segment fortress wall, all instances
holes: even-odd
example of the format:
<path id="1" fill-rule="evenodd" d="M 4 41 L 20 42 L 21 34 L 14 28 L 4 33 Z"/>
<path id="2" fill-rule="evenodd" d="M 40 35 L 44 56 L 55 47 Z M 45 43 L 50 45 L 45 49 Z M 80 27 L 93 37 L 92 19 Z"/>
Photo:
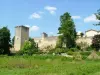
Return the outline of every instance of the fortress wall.
<path id="1" fill-rule="evenodd" d="M 53 49 L 56 45 L 57 39 L 57 37 L 53 38 L 51 37 L 47 37 L 49 38 L 47 38 L 43 39 L 45 40 L 41 39 L 36 38 L 38 39 L 35 38 L 34 41 L 38 43 L 39 48 L 42 49 L 46 48 L 48 46 L 52 46 Z M 92 37 L 81 37 L 77 39 L 76 42 L 77 44 L 83 42 L 83 43 L 87 43 L 89 45 L 93 44 L 92 43 Z"/>
<path id="2" fill-rule="evenodd" d="M 47 46 L 52 46 L 54 48 L 56 45 L 56 40 L 53 40 L 49 41 L 44 41 L 39 45 L 42 49 L 43 48 Z"/>
<path id="3" fill-rule="evenodd" d="M 92 43 L 92 37 L 81 37 L 77 39 L 76 42 L 77 43 L 82 43 L 80 42 L 87 43 L 89 45 L 93 44 Z"/>
<path id="4" fill-rule="evenodd" d="M 97 35 L 99 33 L 96 31 L 89 31 L 85 33 L 86 38 L 87 37 L 91 37 Z"/>
<path id="5" fill-rule="evenodd" d="M 53 49 L 56 45 L 57 37 L 48 37 L 44 39 L 42 37 L 41 39 L 35 38 L 34 41 L 38 43 L 38 47 L 41 49 L 43 49 L 47 47 L 47 46 L 51 46 Z"/>

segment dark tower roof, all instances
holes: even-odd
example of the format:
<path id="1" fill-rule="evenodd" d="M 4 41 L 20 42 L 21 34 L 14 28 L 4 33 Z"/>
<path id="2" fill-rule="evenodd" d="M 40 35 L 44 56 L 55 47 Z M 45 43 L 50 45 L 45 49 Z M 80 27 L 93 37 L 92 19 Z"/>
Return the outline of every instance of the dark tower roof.
<path id="1" fill-rule="evenodd" d="M 28 29 L 30 28 L 22 25 L 19 26 L 17 26 L 14 28 L 21 27 L 28 28 Z"/>

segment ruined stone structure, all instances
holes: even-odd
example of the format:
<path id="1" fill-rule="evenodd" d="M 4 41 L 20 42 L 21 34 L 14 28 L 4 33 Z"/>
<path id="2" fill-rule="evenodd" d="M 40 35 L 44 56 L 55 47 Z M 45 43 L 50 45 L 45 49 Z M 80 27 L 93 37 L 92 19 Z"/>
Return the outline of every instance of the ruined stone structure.
<path id="1" fill-rule="evenodd" d="M 24 26 L 16 26 L 15 29 L 15 38 L 14 47 L 15 51 L 19 51 L 23 45 L 25 41 L 29 39 L 29 28 Z"/>
<path id="2" fill-rule="evenodd" d="M 15 40 L 14 47 L 15 51 L 19 51 L 23 45 L 25 41 L 29 39 L 29 28 L 24 26 L 16 26 L 15 29 Z M 44 50 L 45 48 L 49 46 L 53 48 L 56 46 L 56 41 L 57 43 L 58 36 L 48 36 L 48 34 L 47 34 L 44 32 L 43 32 L 41 37 L 35 38 L 33 38 L 36 43 L 37 43 L 39 48 Z M 80 42 L 87 43 L 89 45 L 91 45 L 93 36 L 99 34 L 100 34 L 100 31 L 96 31 L 96 30 L 91 29 L 87 31 L 86 31 L 83 37 L 80 37 L 76 40 L 76 43 L 82 43 Z M 77 35 L 79 36 L 79 34 Z"/>
<path id="3" fill-rule="evenodd" d="M 98 34 L 100 34 L 100 31 L 95 30 L 91 29 L 89 31 L 88 29 L 85 33 L 85 37 L 92 37 Z"/>
<path id="4" fill-rule="evenodd" d="M 47 47 L 47 46 L 51 46 L 53 48 L 56 46 L 57 36 L 48 36 L 48 34 L 47 34 L 44 32 L 43 32 L 41 37 L 37 38 L 33 38 L 36 43 L 38 43 L 38 47 L 41 49 L 43 49 Z"/>
<path id="5" fill-rule="evenodd" d="M 91 45 L 92 44 L 92 40 L 93 36 L 98 35 L 96 34 L 100 34 L 100 31 L 95 30 L 91 29 L 89 31 L 88 29 L 85 33 L 84 37 L 81 37 L 76 40 L 76 43 L 81 43 L 82 42 L 88 44 L 86 45 Z"/>
<path id="6" fill-rule="evenodd" d="M 57 36 L 49 36 L 45 33 L 43 31 L 42 36 L 43 37 L 35 38 L 34 39 L 36 43 L 38 43 L 39 48 L 43 49 L 47 47 L 48 46 L 52 46 L 54 48 L 56 45 L 57 40 Z M 87 45 L 91 45 L 93 36 L 99 34 L 100 34 L 100 31 L 96 31 L 96 30 L 91 29 L 87 31 L 86 31 L 83 37 L 79 37 L 77 40 L 76 41 L 77 44 L 83 42 L 83 43 L 87 43 Z M 79 36 L 79 34 L 77 35 Z"/>

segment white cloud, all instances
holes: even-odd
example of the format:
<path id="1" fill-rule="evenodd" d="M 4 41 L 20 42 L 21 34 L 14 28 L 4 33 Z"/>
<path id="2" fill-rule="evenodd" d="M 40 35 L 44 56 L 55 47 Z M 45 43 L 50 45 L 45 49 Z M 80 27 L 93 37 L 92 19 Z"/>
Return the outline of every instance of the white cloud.
<path id="1" fill-rule="evenodd" d="M 25 26 L 30 28 L 30 25 L 23 25 Z"/>
<path id="2" fill-rule="evenodd" d="M 72 16 L 73 19 L 81 19 L 81 17 L 79 16 Z"/>
<path id="3" fill-rule="evenodd" d="M 39 27 L 35 25 L 31 27 L 30 28 L 30 32 L 34 31 L 38 31 L 39 29 Z"/>
<path id="4" fill-rule="evenodd" d="M 45 9 L 51 13 L 51 14 L 55 14 L 57 12 L 54 12 L 58 9 L 56 7 L 48 6 L 44 7 L 44 9 Z"/>
<path id="5" fill-rule="evenodd" d="M 85 22 L 99 22 L 99 20 L 97 20 L 95 15 L 93 13 L 92 15 L 85 18 L 84 21 Z"/>
<path id="6" fill-rule="evenodd" d="M 30 32 L 37 31 L 39 30 L 39 27 L 35 25 L 32 26 L 28 25 L 23 25 L 30 28 L 29 29 Z"/>
<path id="7" fill-rule="evenodd" d="M 37 19 L 41 18 L 41 15 L 37 13 L 33 13 L 32 16 L 31 14 L 29 18 L 32 19 Z"/>

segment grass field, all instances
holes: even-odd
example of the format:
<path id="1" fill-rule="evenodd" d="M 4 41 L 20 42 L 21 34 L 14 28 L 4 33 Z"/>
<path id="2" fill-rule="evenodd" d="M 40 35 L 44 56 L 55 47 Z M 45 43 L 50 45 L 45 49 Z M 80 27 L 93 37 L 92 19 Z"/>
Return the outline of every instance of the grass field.
<path id="1" fill-rule="evenodd" d="M 46 55 L 42 56 L 44 55 L 35 55 L 33 56 L 22 56 L 24 57 L 20 56 L 0 56 L 0 75 L 100 75 L 100 61 L 98 60 L 88 60 L 74 61 L 73 59 L 64 57 L 56 56 Z"/>

